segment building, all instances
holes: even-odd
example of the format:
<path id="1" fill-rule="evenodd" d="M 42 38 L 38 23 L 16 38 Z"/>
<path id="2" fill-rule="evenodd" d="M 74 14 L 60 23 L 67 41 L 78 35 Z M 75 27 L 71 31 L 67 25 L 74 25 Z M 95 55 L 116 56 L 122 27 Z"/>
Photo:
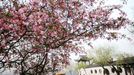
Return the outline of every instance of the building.
<path id="1" fill-rule="evenodd" d="M 108 64 L 109 65 L 104 65 L 102 68 L 101 66 L 96 64 L 92 64 L 92 66 L 90 63 L 90 66 L 88 66 L 85 68 L 80 69 L 79 74 L 80 75 L 134 75 L 134 57 L 127 57 L 129 58 L 124 58 L 122 62 L 123 63 L 118 64 L 116 62 L 118 61 L 114 61 Z M 84 61 L 85 63 L 85 60 Z"/>

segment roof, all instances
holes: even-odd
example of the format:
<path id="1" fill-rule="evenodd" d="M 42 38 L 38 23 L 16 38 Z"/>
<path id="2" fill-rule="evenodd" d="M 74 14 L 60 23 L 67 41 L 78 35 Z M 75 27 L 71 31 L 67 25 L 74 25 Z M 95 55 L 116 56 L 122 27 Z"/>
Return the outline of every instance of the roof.
<path id="1" fill-rule="evenodd" d="M 89 58 L 85 56 L 81 56 L 81 58 L 75 61 L 79 62 L 81 61 L 84 62 L 89 61 L 93 58 Z"/>

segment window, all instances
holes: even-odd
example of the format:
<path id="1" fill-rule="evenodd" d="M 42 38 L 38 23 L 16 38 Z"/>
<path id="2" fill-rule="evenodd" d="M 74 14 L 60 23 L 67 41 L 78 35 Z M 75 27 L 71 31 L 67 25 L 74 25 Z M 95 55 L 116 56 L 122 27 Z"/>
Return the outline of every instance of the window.
<path id="1" fill-rule="evenodd" d="M 91 75 L 93 73 L 92 69 L 91 71 Z"/>
<path id="2" fill-rule="evenodd" d="M 99 69 L 99 73 L 102 73 L 102 71 L 103 70 Z"/>
<path id="3" fill-rule="evenodd" d="M 95 73 L 97 73 L 97 70 L 95 70 Z"/>

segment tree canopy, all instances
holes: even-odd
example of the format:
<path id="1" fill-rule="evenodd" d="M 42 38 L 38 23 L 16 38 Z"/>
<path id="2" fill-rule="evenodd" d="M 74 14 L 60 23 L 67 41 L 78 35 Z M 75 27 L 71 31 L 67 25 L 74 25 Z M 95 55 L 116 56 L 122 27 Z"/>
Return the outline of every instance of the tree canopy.
<path id="1" fill-rule="evenodd" d="M 115 5 L 105 6 L 102 4 L 104 0 L 0 0 L 0 54 L 0 63 L 2 64 L 1 68 L 9 68 L 14 67 L 16 68 L 18 73 L 22 75 L 29 74 L 36 74 L 34 75 L 42 74 L 46 74 L 50 71 L 55 71 L 55 69 L 61 65 L 65 65 L 69 63 L 68 60 L 71 52 L 80 53 L 81 49 L 78 45 L 77 47 L 77 42 L 75 43 L 72 41 L 78 41 L 81 39 L 89 38 L 87 39 L 89 40 L 93 38 L 95 39 L 99 37 L 104 37 L 108 39 L 116 38 L 114 33 L 110 33 L 106 31 L 109 29 L 118 29 L 128 24 L 129 22 L 128 18 L 126 18 L 126 14 L 120 9 L 122 5 Z M 118 18 L 112 18 L 111 15 L 114 11 L 112 10 L 116 10 L 120 12 L 120 14 L 116 17 Z M 107 34 L 109 36 L 104 36 Z M 99 5 L 96 4 L 99 3 Z"/>
<path id="2" fill-rule="evenodd" d="M 102 66 L 102 67 L 106 65 L 111 64 L 109 63 L 113 61 L 113 54 L 114 48 L 108 47 L 98 47 L 100 48 L 96 48 L 95 51 L 95 55 L 93 57 L 93 62 L 97 64 L 98 65 Z"/>

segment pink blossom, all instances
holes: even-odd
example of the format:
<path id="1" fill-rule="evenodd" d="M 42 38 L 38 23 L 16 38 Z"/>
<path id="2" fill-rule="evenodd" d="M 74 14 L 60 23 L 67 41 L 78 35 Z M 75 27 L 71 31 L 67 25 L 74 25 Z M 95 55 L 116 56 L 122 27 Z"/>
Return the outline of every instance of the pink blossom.
<path id="1" fill-rule="evenodd" d="M 9 30 L 12 28 L 8 25 L 4 24 L 3 27 L 4 29 Z"/>
<path id="2" fill-rule="evenodd" d="M 21 14 L 25 12 L 26 11 L 22 8 L 17 11 Z"/>

